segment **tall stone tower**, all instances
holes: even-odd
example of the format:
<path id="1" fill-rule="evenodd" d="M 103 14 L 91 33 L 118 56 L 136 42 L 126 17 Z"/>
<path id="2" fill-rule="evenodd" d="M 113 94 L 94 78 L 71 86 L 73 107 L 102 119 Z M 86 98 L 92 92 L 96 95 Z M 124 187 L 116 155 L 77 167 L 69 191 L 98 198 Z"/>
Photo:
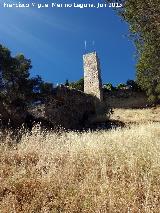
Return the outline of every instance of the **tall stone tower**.
<path id="1" fill-rule="evenodd" d="M 83 55 L 84 76 L 84 91 L 85 93 L 94 95 L 100 101 L 102 101 L 103 100 L 102 87 L 101 72 L 100 67 L 100 63 L 96 52 L 93 52 Z"/>

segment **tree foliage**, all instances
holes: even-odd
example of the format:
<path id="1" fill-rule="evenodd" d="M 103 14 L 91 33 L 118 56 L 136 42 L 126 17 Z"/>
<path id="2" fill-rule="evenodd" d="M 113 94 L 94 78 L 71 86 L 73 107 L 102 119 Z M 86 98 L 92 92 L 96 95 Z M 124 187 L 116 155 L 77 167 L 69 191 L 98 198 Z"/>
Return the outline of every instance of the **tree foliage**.
<path id="1" fill-rule="evenodd" d="M 116 87 L 119 91 L 119 89 L 124 89 L 126 86 L 127 85 L 123 83 L 119 83 Z"/>
<path id="2" fill-rule="evenodd" d="M 75 82 L 73 82 L 69 83 L 69 87 L 72 88 L 79 90 L 84 91 L 84 78 L 81 78 L 81 79 Z"/>
<path id="3" fill-rule="evenodd" d="M 65 83 L 65 86 L 69 86 L 69 80 L 67 79 Z"/>
<path id="4" fill-rule="evenodd" d="M 3 99 L 3 103 L 4 103 L 10 107 L 13 107 L 20 106 L 23 108 L 37 100 L 43 100 L 45 99 L 52 93 L 53 89 L 53 85 L 50 83 L 44 82 L 40 76 L 37 76 L 33 78 L 30 78 L 30 69 L 32 68 L 31 61 L 32 60 L 25 58 L 24 54 L 19 54 L 15 57 L 11 56 L 11 54 L 10 50 L 0 45 L 0 68 L 1 74 L 3 81 L 4 86 L 2 90 L 1 88 L 0 95 L 1 99 Z"/>
<path id="5" fill-rule="evenodd" d="M 5 98 L 7 102 L 12 103 L 16 101 L 16 100 L 20 101 L 21 100 L 22 101 L 27 98 L 26 97 L 29 89 L 31 90 L 31 88 L 29 86 L 29 80 L 28 82 L 30 68 L 33 66 L 31 66 L 31 62 L 30 60 L 25 58 L 24 55 L 20 54 L 15 57 L 12 57 L 10 51 L 1 45 L 0 46 L 0 67 L 2 75 L 3 83 L 4 81 Z"/>
<path id="6" fill-rule="evenodd" d="M 141 89 L 139 85 L 138 85 L 136 81 L 132 80 L 127 80 L 126 85 L 133 91 L 141 91 Z"/>
<path id="7" fill-rule="evenodd" d="M 103 85 L 103 89 L 106 90 L 112 91 L 116 89 L 114 87 L 111 83 L 107 83 Z"/>
<path id="8" fill-rule="evenodd" d="M 160 4 L 159 0 L 120 0 L 123 4 L 123 8 L 119 9 L 119 13 L 123 19 L 129 23 L 130 30 L 132 39 L 133 38 L 137 48 L 138 61 L 137 64 L 137 81 L 141 88 L 145 90 L 147 94 L 150 101 L 153 102 L 157 102 L 160 98 Z"/>

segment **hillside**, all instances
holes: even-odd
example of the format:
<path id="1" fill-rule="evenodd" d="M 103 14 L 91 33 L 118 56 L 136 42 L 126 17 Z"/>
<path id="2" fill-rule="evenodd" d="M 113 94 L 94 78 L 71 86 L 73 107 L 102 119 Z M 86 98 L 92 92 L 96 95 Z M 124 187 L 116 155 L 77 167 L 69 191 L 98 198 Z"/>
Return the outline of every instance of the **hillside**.
<path id="1" fill-rule="evenodd" d="M 142 109 L 113 109 L 114 113 L 112 114 L 111 119 L 113 119 L 121 121 L 127 124 L 130 123 L 139 123 L 156 122 L 160 122 L 160 106 L 157 106 L 157 107 Z"/>
<path id="2" fill-rule="evenodd" d="M 38 126 L 33 129 L 31 135 L 28 131 L 25 135 L 24 133 L 20 143 L 16 144 L 10 136 L 10 132 L 6 135 L 1 133 L 0 154 L 0 178 L 1 182 L 0 189 L 0 212 L 6 213 L 11 212 L 21 213 L 23 212 L 48 213 L 52 212 L 56 213 L 60 212 L 65 213 L 76 213 L 110 212 L 114 213 L 121 212 L 159 212 L 160 206 L 160 183 L 159 179 L 160 173 L 160 123 L 146 122 L 138 125 L 132 125 L 128 127 L 120 129 L 107 131 L 83 132 L 84 133 L 72 132 L 64 132 L 60 133 L 48 132 L 41 132 Z M 152 109 L 150 110 L 141 110 L 125 111 L 125 115 L 132 115 L 129 121 L 135 119 L 131 112 L 135 112 L 138 118 L 138 113 L 142 115 L 140 121 L 144 117 L 144 113 L 152 115 Z M 128 122 L 127 117 L 123 116 L 124 120 Z M 117 110 L 115 116 L 122 111 Z"/>

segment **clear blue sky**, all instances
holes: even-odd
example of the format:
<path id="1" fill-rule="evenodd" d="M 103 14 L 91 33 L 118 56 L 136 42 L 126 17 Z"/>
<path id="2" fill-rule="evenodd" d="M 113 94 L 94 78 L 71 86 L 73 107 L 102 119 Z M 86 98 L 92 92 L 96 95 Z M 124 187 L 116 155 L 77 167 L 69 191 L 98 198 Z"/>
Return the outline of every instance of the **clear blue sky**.
<path id="1" fill-rule="evenodd" d="M 90 8 L 86 9 L 72 8 L 68 9 L 64 8 L 45 8 L 41 9 L 33 8 L 3 8 L 2 5 L 4 1 L 0 0 L 0 43 L 6 46 L 11 50 L 13 55 L 18 53 L 22 53 L 27 57 L 31 59 L 33 67 L 31 73 L 32 76 L 39 75 L 46 81 L 56 83 L 63 83 L 67 78 L 70 81 L 74 81 L 83 77 L 83 67 L 82 56 L 84 52 L 84 41 L 87 40 L 87 49 L 88 51 L 92 50 L 92 41 L 95 40 L 95 49 L 99 56 L 101 64 L 102 78 L 104 83 L 109 82 L 116 84 L 124 82 L 129 79 L 135 79 L 135 67 L 136 61 L 134 57 L 135 51 L 133 42 L 127 37 L 128 31 L 128 25 L 120 20 L 113 9 L 109 8 L 97 9 Z M 98 3 L 96 2 L 104 3 L 100 0 L 69 0 L 63 1 L 55 1 L 60 3 Z M 54 1 L 48 0 L 40 0 L 40 2 L 50 3 Z M 29 3 L 34 1 L 28 0 Z M 10 0 L 9 2 L 14 2 Z"/>

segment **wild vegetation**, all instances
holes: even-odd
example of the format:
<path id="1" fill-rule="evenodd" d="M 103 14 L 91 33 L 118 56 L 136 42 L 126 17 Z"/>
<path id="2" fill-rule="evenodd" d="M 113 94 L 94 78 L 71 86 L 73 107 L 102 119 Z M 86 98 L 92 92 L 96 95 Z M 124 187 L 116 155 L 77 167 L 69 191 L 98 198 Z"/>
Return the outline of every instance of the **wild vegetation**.
<path id="1" fill-rule="evenodd" d="M 81 78 L 80 80 L 73 82 L 68 82 L 70 81 L 66 80 L 65 86 L 69 86 L 68 87 L 83 91 L 84 91 L 84 78 Z"/>
<path id="2" fill-rule="evenodd" d="M 42 81 L 41 77 L 39 76 L 33 77 L 35 78 L 30 78 L 30 71 L 32 67 L 31 62 L 31 60 L 26 58 L 23 54 L 21 54 L 14 56 L 11 55 L 11 51 L 5 47 L 1 45 L 0 46 L 0 100 L 4 107 L 8 112 L 17 107 L 21 108 L 23 110 L 29 105 L 30 105 L 34 102 L 39 100 L 43 101 L 47 98 L 49 98 L 52 93 L 53 87 L 53 85 L 49 83 Z"/>
<path id="3" fill-rule="evenodd" d="M 152 122 L 160 122 L 160 107 L 156 106 L 158 107 L 147 108 L 143 109 L 113 109 L 114 113 L 111 115 L 111 119 L 123 122 L 127 124 L 136 124 Z"/>
<path id="4" fill-rule="evenodd" d="M 62 132 L 57 134 L 53 132 L 41 132 L 39 128 L 35 127 L 31 133 L 25 132 L 21 140 L 17 145 L 15 140 L 10 138 L 10 132 L 1 133 L 0 154 L 0 212 L 6 213 L 11 212 L 21 213 L 23 212 L 27 213 L 33 212 L 37 213 L 64 212 L 84 212 L 88 213 L 99 212 L 153 212 L 158 213 L 160 208 L 160 146 L 160 123 L 147 123 L 145 124 L 135 125 L 126 128 L 108 131 L 85 132 L 81 133 L 75 132 Z"/>
<path id="5" fill-rule="evenodd" d="M 129 90 L 137 92 L 142 91 L 141 87 L 138 85 L 136 81 L 128 79 L 126 83 L 119 83 L 118 85 L 114 86 L 110 83 L 107 83 L 103 84 L 103 90 L 106 91 L 115 91 L 129 89 Z"/>

